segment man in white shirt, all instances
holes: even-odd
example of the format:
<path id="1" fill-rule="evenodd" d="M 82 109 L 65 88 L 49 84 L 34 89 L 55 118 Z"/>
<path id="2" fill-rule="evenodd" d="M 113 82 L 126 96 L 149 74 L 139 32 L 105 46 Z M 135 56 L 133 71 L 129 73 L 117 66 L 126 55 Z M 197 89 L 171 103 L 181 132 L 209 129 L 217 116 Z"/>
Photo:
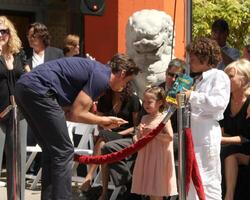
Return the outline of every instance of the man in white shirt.
<path id="1" fill-rule="evenodd" d="M 225 67 L 232 62 L 240 58 L 240 53 L 238 49 L 232 48 L 228 46 L 226 42 L 229 35 L 229 28 L 228 24 L 225 20 L 221 19 L 217 19 L 219 20 L 214 21 L 212 25 L 212 38 L 217 41 L 217 42 L 221 49 L 222 61 L 217 66 L 218 69 L 224 70 Z"/>

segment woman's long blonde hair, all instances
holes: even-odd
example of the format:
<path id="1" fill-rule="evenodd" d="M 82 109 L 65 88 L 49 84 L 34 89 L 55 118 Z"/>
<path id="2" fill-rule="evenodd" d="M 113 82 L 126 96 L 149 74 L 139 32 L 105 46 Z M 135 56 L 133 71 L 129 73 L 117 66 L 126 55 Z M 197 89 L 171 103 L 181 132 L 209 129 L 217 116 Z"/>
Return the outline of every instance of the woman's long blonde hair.
<path id="1" fill-rule="evenodd" d="M 248 95 L 250 95 L 250 62 L 247 60 L 243 58 L 244 59 L 240 59 L 233 62 L 228 65 L 228 66 L 223 70 L 227 73 L 229 70 L 234 69 L 236 70 L 236 74 L 238 74 L 244 77 L 245 84 L 245 88 L 247 92 Z"/>
<path id="2" fill-rule="evenodd" d="M 9 31 L 9 39 L 6 45 L 6 54 L 14 54 L 19 53 L 22 47 L 22 43 L 20 39 L 17 34 L 17 32 L 12 22 L 5 16 L 0 16 L 0 24 L 3 24 Z"/>

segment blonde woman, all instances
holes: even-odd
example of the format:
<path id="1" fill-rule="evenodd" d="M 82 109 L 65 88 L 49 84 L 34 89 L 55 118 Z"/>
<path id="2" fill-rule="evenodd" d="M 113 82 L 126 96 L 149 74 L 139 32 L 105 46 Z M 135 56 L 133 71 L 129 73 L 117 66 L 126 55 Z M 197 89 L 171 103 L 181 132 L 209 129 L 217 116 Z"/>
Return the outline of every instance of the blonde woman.
<path id="1" fill-rule="evenodd" d="M 69 57 L 71 56 L 75 56 L 79 55 L 80 51 L 80 47 L 79 44 L 80 40 L 79 36 L 71 34 L 67 35 L 64 41 L 64 46 L 63 51 L 65 56 Z"/>
<path id="2" fill-rule="evenodd" d="M 29 71 L 29 67 L 26 63 L 25 53 L 21 50 L 22 44 L 18 36 L 14 26 L 8 18 L 4 16 L 0 16 L 0 47 L 1 51 L 0 56 L 0 117 L 0 173 L 1 171 L 2 162 L 3 154 L 4 147 L 5 145 L 6 158 L 7 180 L 7 193 L 8 199 L 13 199 L 14 192 L 13 191 L 15 185 L 14 178 L 12 174 L 14 164 L 12 162 L 11 158 L 13 157 L 12 138 L 10 133 L 12 124 L 12 121 L 10 116 L 10 112 L 7 114 L 5 114 L 6 108 L 11 104 L 10 100 L 10 96 L 13 95 L 15 83 L 19 78 L 25 71 Z M 22 142 L 21 140 L 22 171 L 21 175 L 22 180 L 21 189 L 21 200 L 24 200 L 25 174 L 26 144 L 26 140 L 27 124 L 23 118 L 20 122 L 20 128 L 19 126 Z"/>
<path id="3" fill-rule="evenodd" d="M 225 200 L 233 200 L 235 191 L 236 184 L 238 173 L 238 165 L 249 165 L 250 157 L 250 119 L 249 114 L 247 110 L 250 105 L 250 62 L 245 59 L 240 59 L 228 65 L 224 70 L 230 78 L 231 86 L 231 96 L 230 101 L 224 114 L 224 119 L 221 123 L 222 128 L 223 132 L 222 143 L 223 145 L 227 144 L 227 146 L 222 146 L 222 155 L 224 159 L 224 165 L 225 177 L 226 189 Z"/>

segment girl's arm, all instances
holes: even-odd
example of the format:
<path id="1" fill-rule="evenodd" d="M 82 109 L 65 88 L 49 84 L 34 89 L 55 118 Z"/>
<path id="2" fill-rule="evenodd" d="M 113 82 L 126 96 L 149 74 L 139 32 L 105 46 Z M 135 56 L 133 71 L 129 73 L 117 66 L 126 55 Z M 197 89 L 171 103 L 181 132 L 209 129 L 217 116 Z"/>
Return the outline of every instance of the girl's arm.
<path id="1" fill-rule="evenodd" d="M 144 134 L 143 132 L 145 131 L 145 125 L 142 121 L 136 128 L 135 126 L 135 130 L 133 131 L 135 131 L 135 135 L 133 137 L 133 141 L 134 143 L 138 141 Z M 143 122 L 143 119 L 142 120 Z"/>

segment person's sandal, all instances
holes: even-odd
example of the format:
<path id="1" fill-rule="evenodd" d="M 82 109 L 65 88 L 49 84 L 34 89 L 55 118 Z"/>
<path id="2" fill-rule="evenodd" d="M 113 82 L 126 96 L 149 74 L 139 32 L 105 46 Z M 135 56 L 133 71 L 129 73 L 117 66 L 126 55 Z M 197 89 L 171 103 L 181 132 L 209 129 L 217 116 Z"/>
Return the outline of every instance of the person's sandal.
<path id="1" fill-rule="evenodd" d="M 89 179 L 85 181 L 84 179 L 84 181 L 80 188 L 82 192 L 86 192 L 90 190 L 91 188 L 92 182 L 93 181 Z"/>

